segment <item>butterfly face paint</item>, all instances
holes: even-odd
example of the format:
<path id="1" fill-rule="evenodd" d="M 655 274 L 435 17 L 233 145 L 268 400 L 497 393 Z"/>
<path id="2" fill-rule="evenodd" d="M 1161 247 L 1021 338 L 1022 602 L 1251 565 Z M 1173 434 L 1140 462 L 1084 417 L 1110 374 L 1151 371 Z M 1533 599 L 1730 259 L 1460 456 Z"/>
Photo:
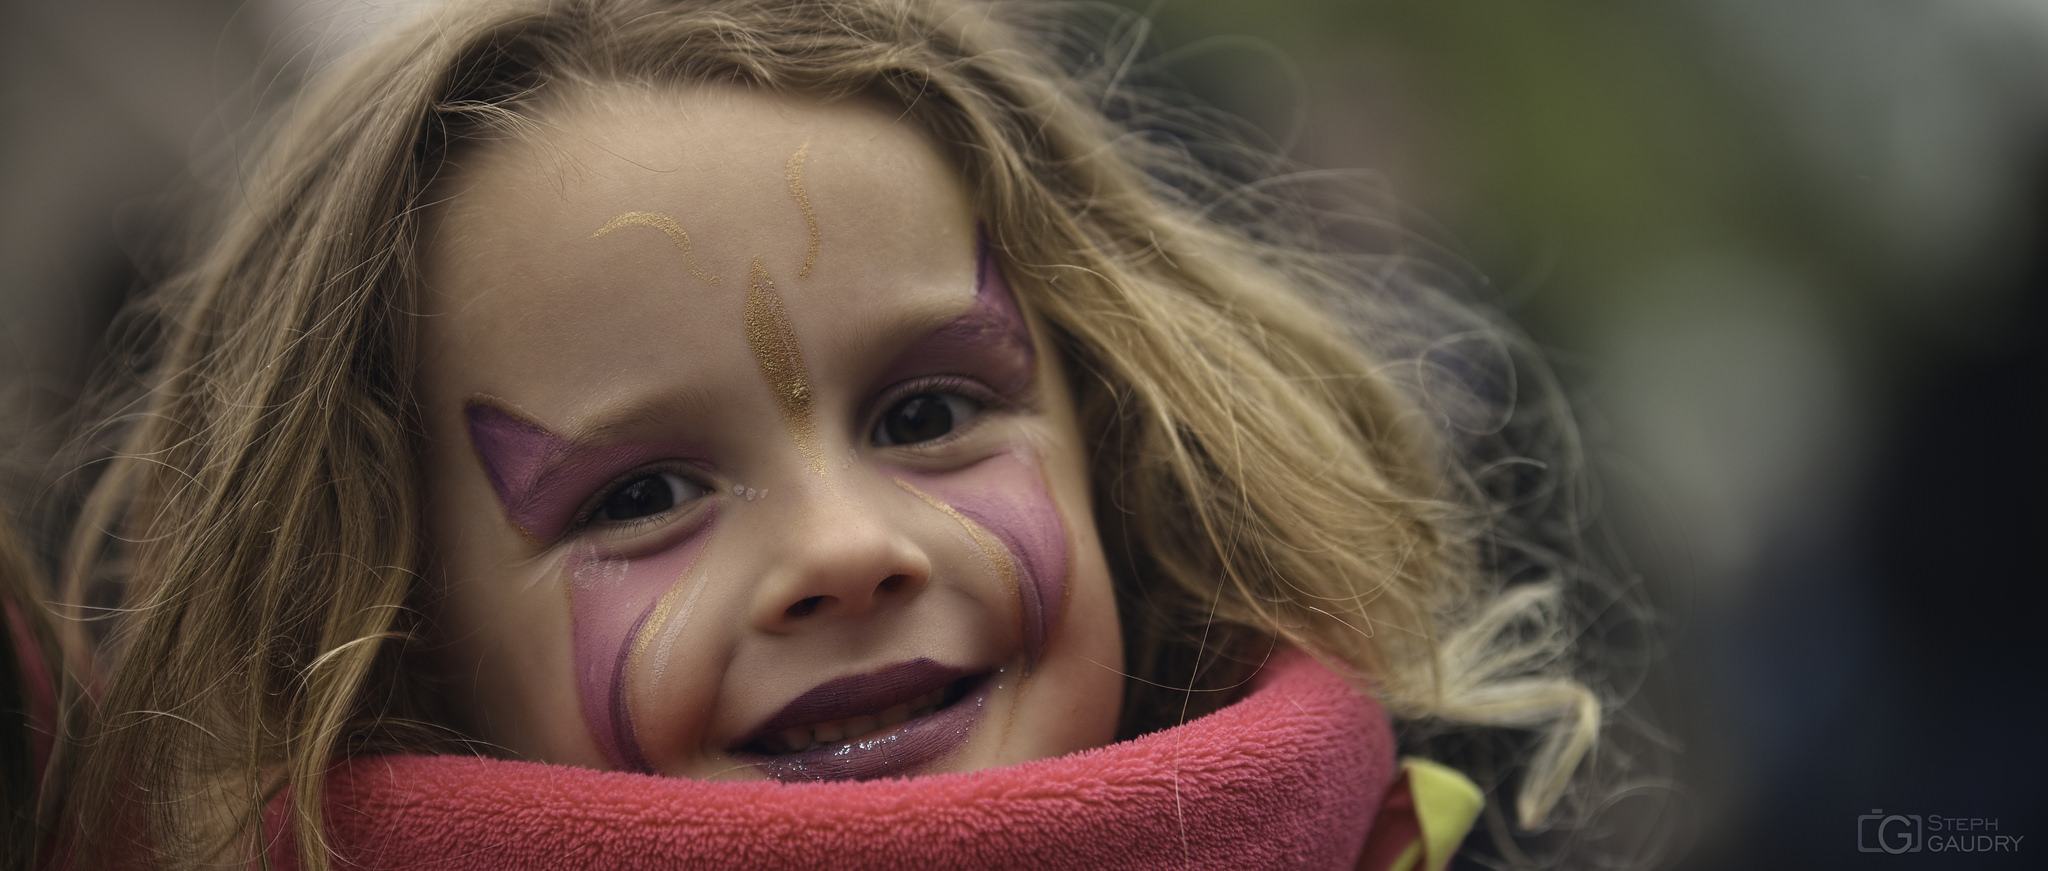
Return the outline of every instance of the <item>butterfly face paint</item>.
<path id="1" fill-rule="evenodd" d="M 686 777 L 839 779 L 969 770 L 1064 754 L 1111 740 L 1120 703 L 1122 650 L 1113 592 L 1090 512 L 1086 456 L 1056 356 L 1034 340 L 1027 295 L 1004 280 L 997 227 L 979 228 L 969 193 L 939 147 L 899 120 L 900 110 L 849 100 L 825 103 L 734 88 L 619 90 L 543 104 L 536 136 L 479 145 L 450 177 L 423 240 L 420 397 L 424 517 L 430 562 L 443 588 L 432 614 L 442 671 L 466 732 L 520 758 Z"/>
<path id="2" fill-rule="evenodd" d="M 664 629 L 716 515 L 716 505 L 709 505 L 689 524 L 667 536 L 670 545 L 634 560 L 589 541 L 576 546 L 568 557 L 567 576 L 578 693 L 592 735 L 612 764 L 628 770 L 651 771 L 634 732 L 628 685 L 634 658 L 644 655 L 650 637 Z M 660 458 L 701 454 L 686 445 L 653 443 L 616 445 L 578 444 L 491 400 L 472 399 L 465 411 L 475 451 L 501 502 L 508 522 L 528 538 L 549 543 L 562 536 L 586 501 L 610 479 Z"/>
<path id="3" fill-rule="evenodd" d="M 960 523 L 991 562 L 997 565 L 1020 600 L 1028 664 L 1037 660 L 1063 603 L 1068 565 L 1067 532 L 1045 482 L 1041 464 L 1028 445 L 1006 449 L 963 473 L 895 479 L 897 484 Z M 1037 360 L 1028 326 L 1000 268 L 991 258 L 985 228 L 976 227 L 976 296 L 968 311 L 913 343 L 888 369 L 891 376 L 928 370 L 968 372 L 995 389 L 1006 401 L 1026 402 Z"/>
<path id="4" fill-rule="evenodd" d="M 706 535 L 692 534 L 682 545 L 641 560 L 630 560 L 585 544 L 569 555 L 569 596 L 574 637 L 578 695 L 592 735 L 613 765 L 623 770 L 654 773 L 636 729 L 631 701 L 631 682 L 635 673 L 645 673 L 647 653 L 672 620 L 687 623 L 689 593 L 700 591 L 705 579 L 690 577 L 691 569 L 705 543 Z"/>
<path id="5" fill-rule="evenodd" d="M 1066 530 L 1047 489 L 1039 464 L 1026 452 L 1019 450 L 983 461 L 972 475 L 935 477 L 923 481 L 937 496 L 900 477 L 895 483 L 960 524 L 1020 601 L 1027 670 L 1040 658 L 1062 603 L 1068 566 Z"/>

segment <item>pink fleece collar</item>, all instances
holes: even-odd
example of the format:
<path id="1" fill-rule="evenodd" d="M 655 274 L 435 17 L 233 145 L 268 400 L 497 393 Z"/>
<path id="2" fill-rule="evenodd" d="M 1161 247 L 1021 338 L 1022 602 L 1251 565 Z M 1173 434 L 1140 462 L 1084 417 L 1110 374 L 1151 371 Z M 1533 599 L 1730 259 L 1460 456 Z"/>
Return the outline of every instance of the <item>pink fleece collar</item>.
<path id="1" fill-rule="evenodd" d="M 1013 767 L 899 780 L 821 784 L 717 783 L 467 757 L 391 756 L 355 760 L 332 777 L 325 805 L 338 867 L 464 869 L 487 871 L 552 868 L 663 869 L 706 867 L 878 869 L 993 868 L 1122 868 L 1313 869 L 1354 867 L 1376 812 L 1397 772 L 1391 728 L 1382 710 L 1332 672 L 1300 653 L 1284 652 L 1263 670 L 1246 699 L 1199 720 L 1111 746 Z M 296 866 L 281 849 L 282 867 Z"/>

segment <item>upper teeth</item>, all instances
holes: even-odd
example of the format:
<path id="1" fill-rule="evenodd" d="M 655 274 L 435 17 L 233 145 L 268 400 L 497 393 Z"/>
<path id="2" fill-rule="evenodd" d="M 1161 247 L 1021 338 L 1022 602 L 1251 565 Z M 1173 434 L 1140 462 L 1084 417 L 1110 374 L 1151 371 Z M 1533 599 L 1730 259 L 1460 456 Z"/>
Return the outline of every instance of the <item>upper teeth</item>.
<path id="1" fill-rule="evenodd" d="M 877 713 L 789 728 L 768 736 L 761 743 L 771 752 L 781 754 L 807 751 L 825 745 L 858 738 L 934 712 L 943 700 L 944 689 L 932 691 Z"/>

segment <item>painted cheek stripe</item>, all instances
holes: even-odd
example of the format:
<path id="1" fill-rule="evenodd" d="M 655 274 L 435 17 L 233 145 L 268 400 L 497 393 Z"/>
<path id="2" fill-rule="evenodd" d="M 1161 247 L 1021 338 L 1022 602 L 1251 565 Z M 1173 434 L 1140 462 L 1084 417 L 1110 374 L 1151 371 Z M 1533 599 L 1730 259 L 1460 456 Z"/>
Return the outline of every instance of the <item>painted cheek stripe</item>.
<path id="1" fill-rule="evenodd" d="M 985 557 L 995 567 L 1007 589 L 1025 599 L 1027 612 L 1033 610 L 1034 601 L 1037 597 L 1029 585 L 1020 583 L 1018 571 L 1009 554 L 982 526 L 952 507 L 900 478 L 891 478 L 899 487 L 916 496 L 933 508 L 945 514 L 960 524 Z"/>
<path id="2" fill-rule="evenodd" d="M 669 622 L 672 616 L 677 597 L 685 585 L 685 579 L 678 579 L 676 583 L 672 584 L 649 611 L 649 618 L 643 618 L 642 623 L 646 625 L 651 617 L 652 623 L 641 628 L 637 628 L 630 634 L 632 639 L 631 658 L 636 662 L 642 659 L 653 635 Z M 692 585 L 692 601 L 696 591 L 701 590 L 701 585 Z"/>
<path id="3" fill-rule="evenodd" d="M 761 261 L 757 257 L 752 263 L 750 287 L 745 306 L 744 324 L 748 343 L 763 377 L 767 380 L 780 414 L 798 449 L 806 458 L 813 474 L 823 477 L 826 473 L 823 453 L 817 443 L 812 391 L 803 356 L 783 303 Z"/>
<path id="4" fill-rule="evenodd" d="M 1037 661 L 1062 608 L 1069 564 L 1066 528 L 1038 467 L 1014 451 L 985 460 L 968 473 L 972 478 L 927 481 L 927 486 L 941 490 L 948 498 L 943 500 L 901 478 L 893 478 L 896 484 L 960 523 L 974 542 L 996 566 L 1005 583 L 1020 600 L 1027 665 Z"/>
<path id="5" fill-rule="evenodd" d="M 623 645 L 614 663 L 607 687 L 605 702 L 608 712 L 609 725 L 612 731 L 610 742 L 615 761 L 622 769 L 642 773 L 653 773 L 638 739 L 632 716 L 628 691 L 632 664 L 631 648 Z M 638 637 L 654 612 L 652 608 L 645 612 L 627 633 L 629 638 Z M 590 704 L 590 699 L 585 698 L 586 706 Z"/>
<path id="6" fill-rule="evenodd" d="M 657 624 L 647 627 L 640 638 L 649 639 L 659 636 L 659 643 L 652 646 L 652 660 L 644 671 L 650 686 L 661 686 L 676 641 L 689 623 L 699 597 L 709 585 L 709 579 L 701 575 L 692 581 L 684 582 L 691 591 L 683 599 L 678 610 L 670 613 L 665 603 L 658 608 Z M 635 643 L 635 669 L 647 658 L 643 652 L 648 649 L 648 641 L 640 640 Z M 664 596 L 664 602 L 673 597 L 675 588 Z"/>
<path id="7" fill-rule="evenodd" d="M 585 546 L 571 555 L 568 566 L 567 591 L 572 633 L 572 647 L 579 700 L 589 732 L 610 764 L 616 768 L 634 770 L 635 756 L 639 756 L 630 723 L 630 711 L 622 710 L 611 688 L 622 684 L 617 646 L 605 644 L 608 636 L 614 635 L 630 564 L 626 561 L 600 558 L 594 547 Z M 644 613 L 633 621 L 645 620 Z M 615 649 L 607 656 L 607 647 Z"/>
<path id="8" fill-rule="evenodd" d="M 652 638 L 676 621 L 676 600 L 689 585 L 689 596 L 681 596 L 686 611 L 704 580 L 690 581 L 691 570 L 703 548 L 711 518 L 707 517 L 702 526 L 687 532 L 677 545 L 644 558 L 632 560 L 604 555 L 596 545 L 582 545 L 569 557 L 567 582 L 578 693 L 587 728 L 605 756 L 616 769 L 653 773 L 636 729 L 630 694 L 634 675 L 646 671 L 640 667 Z"/>

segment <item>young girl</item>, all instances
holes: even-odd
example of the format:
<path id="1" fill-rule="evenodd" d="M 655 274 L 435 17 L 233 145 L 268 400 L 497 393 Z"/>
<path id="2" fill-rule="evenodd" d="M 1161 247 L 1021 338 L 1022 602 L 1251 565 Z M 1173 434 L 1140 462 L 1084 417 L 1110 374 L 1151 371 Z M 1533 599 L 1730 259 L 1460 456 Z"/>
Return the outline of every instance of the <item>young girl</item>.
<path id="1" fill-rule="evenodd" d="M 1266 209 L 1257 191 L 1206 182 L 1169 139 L 1121 129 L 1097 109 L 1108 99 L 1046 58 L 1051 33 L 1013 7 L 947 0 L 478 0 L 453 4 L 372 45 L 292 106 L 205 257 L 152 301 L 162 338 L 142 414 L 86 507 L 67 572 L 73 602 L 118 588 L 116 628 L 97 649 L 104 685 L 79 732 L 51 854 L 71 863 L 182 867 L 270 859 L 307 868 L 437 862 L 463 868 L 550 865 L 1440 867 L 1472 818 L 1463 779 L 1425 763 L 1397 772 L 1386 711 L 1404 723 L 1517 727 L 1538 736 L 1506 801 L 1524 828 L 1549 820 L 1600 729 L 1600 700 L 1570 676 L 1569 632 L 1555 584 L 1506 585 L 1494 505 L 1447 422 L 1512 398 L 1451 390 L 1485 367 L 1423 352 L 1473 319 L 1410 288 L 1367 284 Z"/>

